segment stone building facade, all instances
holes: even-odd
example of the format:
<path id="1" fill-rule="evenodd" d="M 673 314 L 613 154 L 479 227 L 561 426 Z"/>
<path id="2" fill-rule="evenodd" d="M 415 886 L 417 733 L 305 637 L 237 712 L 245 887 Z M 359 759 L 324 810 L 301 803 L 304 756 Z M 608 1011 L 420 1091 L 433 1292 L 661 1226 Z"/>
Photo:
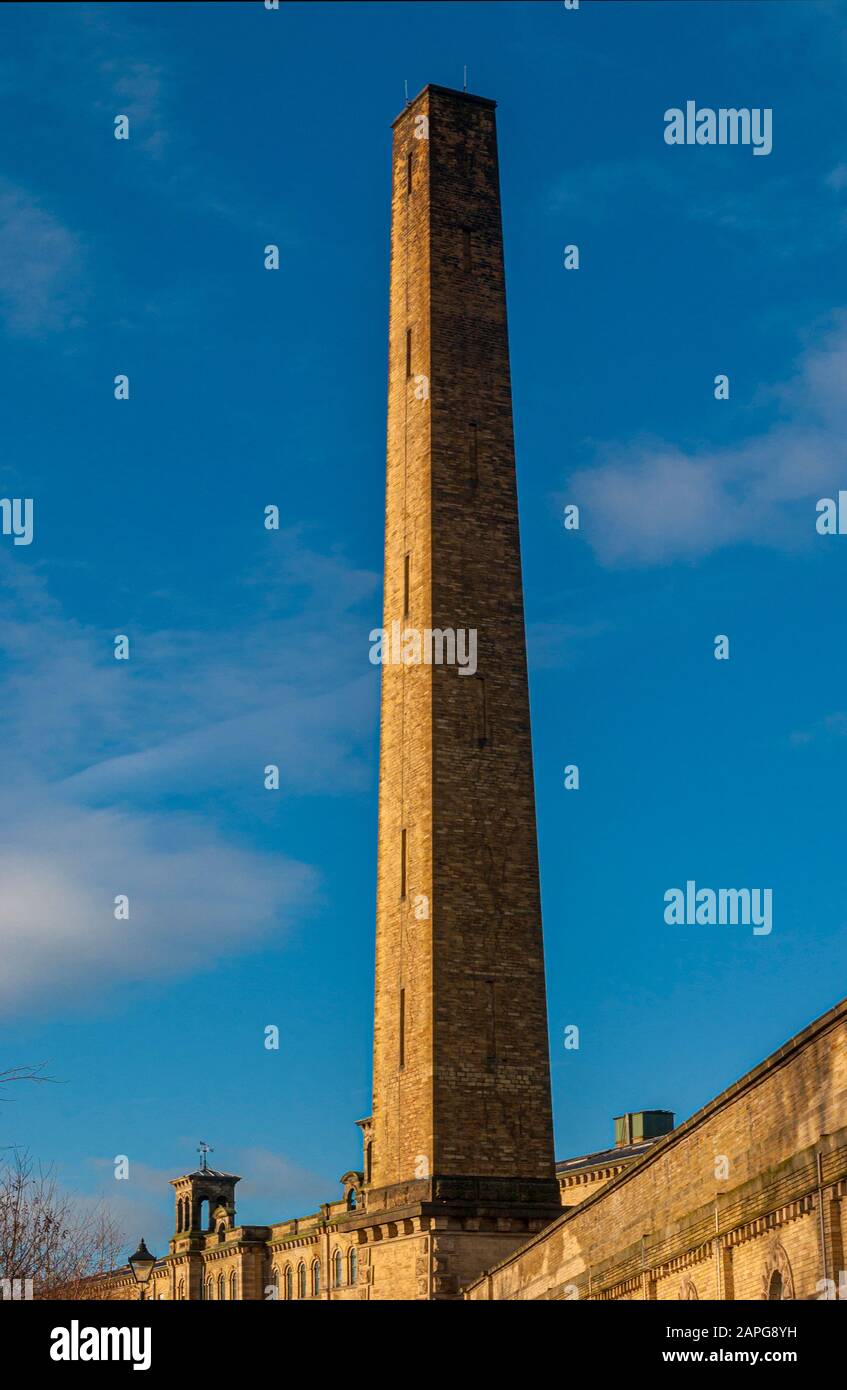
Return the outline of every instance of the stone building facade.
<path id="1" fill-rule="evenodd" d="M 846 1298 L 847 1184 L 847 1001 L 843 1001 L 663 1139 L 658 1140 L 634 1165 L 563 1215 L 539 1236 L 470 1284 L 463 1295 L 470 1300 L 621 1299 L 801 1299 Z"/>
<path id="2" fill-rule="evenodd" d="M 838 1007 L 675 1131 L 666 1112 L 638 1112 L 620 1132 L 614 1149 L 555 1164 L 494 102 L 430 85 L 397 117 L 393 146 L 384 614 L 389 659 L 382 668 L 373 1115 L 362 1121 L 362 1168 L 343 1177 L 341 1198 L 304 1217 L 265 1226 L 237 1225 L 234 1175 L 202 1167 L 173 1181 L 176 1217 L 169 1252 L 154 1269 L 147 1296 L 175 1300 L 372 1300 L 706 1298 L 814 1297 L 818 1279 L 837 1279 L 844 1262 L 844 1192 L 847 1181 L 847 1004 Z M 129 1269 L 115 1271 L 102 1283 L 103 1297 L 137 1297 Z"/>

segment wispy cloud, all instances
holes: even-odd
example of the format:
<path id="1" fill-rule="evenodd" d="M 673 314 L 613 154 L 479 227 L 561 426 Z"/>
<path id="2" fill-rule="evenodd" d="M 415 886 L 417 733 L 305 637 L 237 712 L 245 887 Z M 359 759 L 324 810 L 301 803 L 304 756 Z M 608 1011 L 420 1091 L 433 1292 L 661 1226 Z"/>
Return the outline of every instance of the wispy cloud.
<path id="1" fill-rule="evenodd" d="M 562 218 L 609 225 L 648 199 L 653 216 L 660 210 L 664 226 L 674 221 L 708 224 L 735 246 L 742 240 L 760 257 L 763 246 L 774 261 L 816 256 L 840 245 L 847 236 L 847 221 L 840 212 L 834 216 L 830 205 L 821 206 L 821 182 L 840 193 L 843 164 L 825 173 L 825 163 L 797 173 L 774 174 L 765 182 L 750 182 L 742 165 L 728 169 L 725 165 L 657 159 L 635 158 L 600 162 L 569 170 L 552 184 L 546 195 L 546 210 Z"/>
<path id="2" fill-rule="evenodd" d="M 584 624 L 570 624 L 557 621 L 536 621 L 527 625 L 528 664 L 532 670 L 545 670 L 561 669 L 572 666 L 579 660 L 584 644 L 593 637 L 608 630 L 608 625 L 603 622 Z"/>
<path id="3" fill-rule="evenodd" d="M 806 745 L 820 739 L 841 739 L 847 737 L 847 711 L 838 711 L 828 715 L 808 729 L 794 731 L 790 736 L 790 742 L 795 745 Z"/>
<path id="4" fill-rule="evenodd" d="M 0 312 L 7 329 L 16 336 L 38 337 L 50 332 L 81 326 L 85 298 L 82 277 L 84 254 L 81 239 L 55 216 L 30 192 L 0 179 Z"/>
<path id="5" fill-rule="evenodd" d="M 841 163 L 830 171 L 825 180 L 827 186 L 831 188 L 837 193 L 847 189 L 847 164 Z"/>
<path id="6" fill-rule="evenodd" d="M 64 798 L 31 792 L 4 796 L 0 808 L 3 836 L 0 852 L 0 880 L 5 885 L 0 915 L 3 950 L 0 999 L 4 1012 L 42 995 L 70 991 L 72 996 L 112 991 L 126 981 L 201 969 L 230 951 L 241 950 L 288 923 L 293 909 L 304 910 L 316 880 L 310 868 L 279 855 L 269 856 L 232 846 L 212 827 L 185 816 L 87 809 Z M 114 899 L 124 893 L 130 904 L 129 920 L 115 920 Z"/>
<path id="7" fill-rule="evenodd" d="M 0 551 L 0 588 L 6 599 L 0 618 L 0 695 L 7 741 L 0 804 L 0 931 L 5 944 L 0 969 L 0 1005 L 7 1011 L 61 993 L 77 1001 L 106 993 L 129 981 L 205 969 L 223 954 L 246 949 L 278 933 L 315 902 L 319 876 L 313 867 L 233 841 L 224 828 L 226 808 L 252 807 L 254 822 L 273 813 L 261 779 L 267 763 L 280 766 L 283 797 L 359 789 L 371 774 L 361 748 L 370 737 L 377 687 L 366 661 L 367 619 L 331 611 L 339 602 L 335 588 L 321 595 L 327 566 L 338 576 L 342 562 L 310 553 L 292 537 L 281 536 L 285 591 L 296 581 L 305 591 L 294 613 L 271 615 L 264 611 L 216 630 L 213 643 L 207 630 L 133 633 L 130 662 L 120 664 L 112 657 L 112 637 L 64 617 L 41 576 Z M 378 579 L 349 570 L 351 602 L 376 590 Z M 117 894 L 130 898 L 129 921 L 113 917 Z"/>
<path id="8" fill-rule="evenodd" d="M 143 1233 L 150 1249 L 163 1255 L 173 1230 L 174 1198 L 169 1180 L 195 1166 L 197 1161 L 193 1140 L 186 1144 L 187 1156 L 181 1160 L 176 1154 L 170 1171 L 152 1167 L 135 1159 L 131 1134 L 127 1133 L 117 1146 L 115 1156 L 89 1158 L 86 1167 L 94 1178 L 95 1191 L 73 1197 L 74 1205 L 81 1211 L 105 1204 L 125 1240 L 127 1255 Z M 260 1146 L 234 1148 L 227 1163 L 227 1169 L 243 1176 L 236 1191 L 237 1220 L 243 1220 L 245 1209 L 261 1203 L 261 1222 L 283 1222 L 293 1214 L 316 1209 L 321 1202 L 337 1199 L 341 1194 L 337 1181 L 294 1163 L 283 1155 Z M 129 1159 L 126 1178 L 115 1179 L 115 1160 L 119 1154 Z M 76 1186 L 91 1187 L 90 1179 L 79 1179 Z"/>
<path id="9" fill-rule="evenodd" d="M 815 500 L 843 485 L 843 443 L 847 414 L 847 315 L 840 313 L 818 343 L 804 351 L 794 377 L 765 393 L 779 404 L 785 417 L 766 431 L 729 447 L 685 451 L 662 439 L 598 445 L 596 466 L 576 471 L 568 481 L 566 499 L 580 504 L 583 533 L 602 563 L 609 565 L 649 565 L 696 558 L 728 545 L 744 543 L 792 549 L 814 539 Z"/>
<path id="10" fill-rule="evenodd" d="M 148 62 L 134 62 L 120 66 L 111 61 L 101 64 L 101 71 L 112 79 L 112 90 L 118 110 L 114 113 L 128 116 L 131 134 L 140 128 L 140 135 L 136 142 L 145 153 L 157 157 L 161 155 L 167 142 L 168 134 L 164 121 L 162 107 L 162 69 Z"/>
<path id="11" fill-rule="evenodd" d="M 260 1199 L 267 1204 L 269 1221 L 282 1221 L 289 1217 L 291 1201 L 315 1203 L 336 1199 L 342 1194 L 327 1184 L 326 1177 L 293 1163 L 283 1156 L 261 1147 L 254 1146 L 240 1149 L 235 1153 L 239 1172 L 244 1174 L 243 1196 L 252 1200 Z"/>

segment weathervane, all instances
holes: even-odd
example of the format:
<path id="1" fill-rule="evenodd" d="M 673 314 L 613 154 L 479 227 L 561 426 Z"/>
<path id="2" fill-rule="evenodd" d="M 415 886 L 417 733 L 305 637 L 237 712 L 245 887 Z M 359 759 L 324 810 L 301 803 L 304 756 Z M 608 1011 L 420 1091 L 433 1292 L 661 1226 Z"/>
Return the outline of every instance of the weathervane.
<path id="1" fill-rule="evenodd" d="M 208 1167 L 207 1156 L 209 1152 L 214 1152 L 214 1149 L 203 1141 L 200 1141 L 197 1151 L 201 1154 L 201 1171 L 207 1171 Z"/>

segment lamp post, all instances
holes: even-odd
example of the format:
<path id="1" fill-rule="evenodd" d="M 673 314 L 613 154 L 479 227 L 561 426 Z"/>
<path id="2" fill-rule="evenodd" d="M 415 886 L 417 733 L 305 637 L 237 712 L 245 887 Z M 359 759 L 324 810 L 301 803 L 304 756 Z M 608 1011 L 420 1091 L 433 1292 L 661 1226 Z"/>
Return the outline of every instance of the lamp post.
<path id="1" fill-rule="evenodd" d="M 145 1297 L 145 1289 L 151 1277 L 157 1257 L 148 1250 L 142 1237 L 138 1249 L 129 1258 L 129 1264 L 134 1278 L 140 1289 L 139 1298 L 143 1301 Z"/>

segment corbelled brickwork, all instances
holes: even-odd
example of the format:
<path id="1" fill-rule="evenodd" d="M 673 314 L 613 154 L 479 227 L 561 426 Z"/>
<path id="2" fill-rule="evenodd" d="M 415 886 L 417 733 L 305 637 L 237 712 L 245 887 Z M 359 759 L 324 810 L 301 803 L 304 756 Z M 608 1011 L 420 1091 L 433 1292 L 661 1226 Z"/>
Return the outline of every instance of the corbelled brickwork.
<path id="1" fill-rule="evenodd" d="M 471 1299 L 689 1299 L 821 1298 L 844 1270 L 847 1222 L 847 1005 L 844 1001 L 647 1152 L 646 1156 L 480 1280 L 465 1293 Z"/>

